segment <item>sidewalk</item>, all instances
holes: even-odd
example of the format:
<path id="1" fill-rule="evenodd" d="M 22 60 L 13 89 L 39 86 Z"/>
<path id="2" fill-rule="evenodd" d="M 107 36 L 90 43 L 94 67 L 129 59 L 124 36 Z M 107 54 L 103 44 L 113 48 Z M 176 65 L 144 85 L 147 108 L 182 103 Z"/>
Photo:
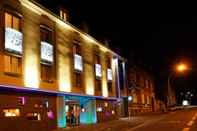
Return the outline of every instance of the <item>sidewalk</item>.
<path id="1" fill-rule="evenodd" d="M 129 118 L 128 117 L 126 118 L 121 118 L 118 120 L 111 121 L 107 122 L 101 123 L 90 125 L 82 125 L 78 127 L 70 128 L 58 129 L 54 131 L 123 131 L 129 128 L 131 128 L 139 125 L 149 120 L 151 116 L 152 117 L 155 117 L 166 113 L 150 113 L 152 114 L 137 116 L 133 116 Z"/>

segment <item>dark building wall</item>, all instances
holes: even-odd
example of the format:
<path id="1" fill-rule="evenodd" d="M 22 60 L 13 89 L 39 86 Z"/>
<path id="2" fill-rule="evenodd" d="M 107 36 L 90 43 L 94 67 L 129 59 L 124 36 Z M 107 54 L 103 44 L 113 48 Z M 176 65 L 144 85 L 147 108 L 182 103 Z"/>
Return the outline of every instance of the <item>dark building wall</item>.
<path id="1" fill-rule="evenodd" d="M 154 111 L 156 99 L 155 98 L 155 86 L 153 77 L 148 73 L 140 68 L 136 67 L 132 67 L 134 68 L 129 68 L 128 75 L 129 88 L 128 93 L 129 96 L 132 96 L 133 100 L 129 102 L 129 114 L 132 115 L 136 115 L 140 114 Z"/>
<path id="2" fill-rule="evenodd" d="M 44 131 L 49 131 L 54 129 L 57 127 L 56 106 L 56 96 L 38 93 L 26 92 L 5 91 L 4 91 L 1 90 L 0 95 L 0 131 L 14 131 L 12 130 L 19 131 L 33 131 L 37 130 Z M 19 109 L 20 111 L 20 116 L 12 117 L 5 117 L 4 109 Z M 30 120 L 29 121 L 30 117 L 27 117 L 28 113 L 39 113 L 40 115 L 40 119 L 42 120 Z M 55 118 L 51 118 L 51 119 L 47 116 L 47 112 L 52 112 Z M 24 105 L 21 104 L 19 100 L 21 100 L 20 97 L 23 97 L 25 101 Z M 47 108 L 46 101 L 48 102 L 48 106 Z"/>
<path id="3" fill-rule="evenodd" d="M 112 120 L 118 119 L 117 108 L 116 102 L 114 101 L 100 100 L 96 100 L 97 117 L 97 122 L 104 122 Z M 100 107 L 102 108 L 102 111 L 98 111 L 99 106 Z M 114 112 L 114 113 L 111 112 L 115 111 Z"/>

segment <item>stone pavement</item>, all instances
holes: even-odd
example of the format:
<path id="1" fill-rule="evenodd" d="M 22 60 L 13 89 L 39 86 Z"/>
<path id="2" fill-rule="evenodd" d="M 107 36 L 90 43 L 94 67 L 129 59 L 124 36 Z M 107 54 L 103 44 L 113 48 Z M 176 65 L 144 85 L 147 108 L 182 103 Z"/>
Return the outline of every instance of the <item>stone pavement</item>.
<path id="1" fill-rule="evenodd" d="M 118 120 L 117 120 L 106 122 L 90 125 L 82 125 L 78 127 L 70 128 L 58 129 L 54 131 L 124 131 L 128 129 L 129 128 L 131 128 L 139 125 L 143 123 L 148 121 L 151 118 L 149 117 L 153 118 L 161 115 L 165 115 L 165 113 L 163 114 L 159 113 L 155 113 L 153 114 L 146 115 L 140 116 L 135 116 L 128 118 L 121 118 Z"/>

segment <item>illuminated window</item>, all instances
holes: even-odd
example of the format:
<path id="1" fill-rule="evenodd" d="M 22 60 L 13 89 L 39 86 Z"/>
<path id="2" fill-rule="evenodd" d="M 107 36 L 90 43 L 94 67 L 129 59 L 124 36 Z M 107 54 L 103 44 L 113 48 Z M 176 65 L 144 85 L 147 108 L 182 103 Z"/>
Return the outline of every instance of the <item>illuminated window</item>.
<path id="1" fill-rule="evenodd" d="M 26 101 L 25 97 L 18 97 L 18 105 L 25 105 Z"/>
<path id="2" fill-rule="evenodd" d="M 4 17 L 5 15 L 5 50 L 7 51 L 4 55 L 4 71 L 8 73 L 21 74 L 22 72 L 22 63 L 21 56 L 20 56 L 22 53 L 22 33 L 20 32 L 21 30 L 21 21 L 20 17 L 18 17 L 9 13 L 5 12 Z"/>
<path id="3" fill-rule="evenodd" d="M 49 65 L 41 64 L 41 80 L 50 82 L 51 80 L 52 82 L 52 67 Z"/>
<path id="4" fill-rule="evenodd" d="M 75 44 L 73 45 L 73 49 L 74 63 L 74 70 L 81 72 L 83 69 L 83 65 L 81 53 L 81 48 L 79 44 Z"/>
<path id="5" fill-rule="evenodd" d="M 102 107 L 97 107 L 97 112 L 102 112 L 103 111 Z"/>
<path id="6" fill-rule="evenodd" d="M 53 78 L 53 65 L 52 67 L 53 63 L 53 47 L 52 42 L 53 44 L 53 38 L 52 31 L 44 27 L 41 27 L 40 31 L 41 35 L 41 80 L 48 82 L 51 82 Z"/>
<path id="7" fill-rule="evenodd" d="M 32 112 L 34 113 L 27 113 L 26 116 L 28 120 L 32 120 L 39 121 L 41 120 L 41 116 L 40 113 Z"/>
<path id="8" fill-rule="evenodd" d="M 4 112 L 4 116 L 7 117 L 16 117 L 20 116 L 20 110 L 18 109 L 4 109 L 3 112 Z"/>
<path id="9" fill-rule="evenodd" d="M 5 54 L 4 57 L 4 71 L 7 73 L 21 74 L 22 70 L 22 62 L 21 58 L 7 54 Z"/>
<path id="10" fill-rule="evenodd" d="M 145 104 L 145 97 L 143 92 L 141 92 L 141 103 L 144 104 Z"/>
<path id="11" fill-rule="evenodd" d="M 99 55 L 95 55 L 94 58 L 95 63 L 94 61 L 95 65 L 95 72 L 96 78 L 100 79 L 100 78 L 102 75 L 102 71 L 101 66 L 100 59 Z"/>
<path id="12" fill-rule="evenodd" d="M 74 64 L 74 76 L 73 83 L 74 87 L 81 88 L 82 84 L 82 76 L 81 71 L 83 70 L 83 66 L 81 54 L 81 48 L 79 44 L 74 44 L 73 47 Z"/>
<path id="13" fill-rule="evenodd" d="M 20 26 L 20 22 L 21 22 L 20 18 L 16 16 L 9 13 L 5 12 L 5 27 L 13 28 L 14 29 L 18 31 L 22 30 L 20 29 L 21 27 Z"/>

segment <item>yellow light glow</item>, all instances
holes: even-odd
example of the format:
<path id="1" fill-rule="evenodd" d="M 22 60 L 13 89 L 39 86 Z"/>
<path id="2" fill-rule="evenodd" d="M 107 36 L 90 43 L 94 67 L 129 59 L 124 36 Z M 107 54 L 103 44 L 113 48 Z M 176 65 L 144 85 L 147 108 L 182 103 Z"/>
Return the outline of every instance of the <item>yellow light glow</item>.
<path id="1" fill-rule="evenodd" d="M 101 44 L 101 43 L 96 40 L 92 37 L 87 34 L 84 33 L 69 23 L 61 20 L 56 15 L 52 14 L 49 10 L 44 10 L 46 9 L 42 8 L 34 3 L 28 0 L 19 0 L 22 5 L 39 15 L 45 15 L 50 19 L 57 23 L 62 27 L 68 30 L 70 30 L 80 33 L 84 38 L 86 40 L 99 46 L 104 52 L 108 51 L 112 53 L 117 55 L 117 54 Z"/>
<path id="2" fill-rule="evenodd" d="M 87 78 L 86 81 L 86 94 L 90 95 L 94 95 L 94 84 L 92 79 L 91 78 Z"/>
<path id="3" fill-rule="evenodd" d="M 103 72 L 102 75 L 103 73 L 102 82 L 102 93 L 103 97 L 108 97 L 108 93 L 107 82 L 107 76 L 106 78 L 107 74 L 106 76 L 106 70 L 101 71 Z"/>
<path id="4" fill-rule="evenodd" d="M 182 72 L 188 69 L 186 64 L 182 63 L 178 65 L 177 66 L 177 70 L 178 72 Z"/>
<path id="5" fill-rule="evenodd" d="M 118 66 L 118 59 L 117 58 L 113 58 L 111 64 L 112 62 L 112 74 L 116 74 L 115 69 L 116 71 L 116 67 Z M 114 77 L 114 75 L 112 76 Z M 115 78 L 113 78 L 113 79 L 114 79 Z"/>
<path id="6" fill-rule="evenodd" d="M 18 109 L 4 109 L 3 112 L 4 112 L 4 116 L 7 117 L 13 117 L 20 116 L 20 110 Z"/>
<path id="7" fill-rule="evenodd" d="M 38 74 L 38 69 L 37 65 L 39 64 L 36 64 L 37 62 L 36 58 L 38 58 L 34 55 L 30 55 L 26 56 L 25 62 L 24 66 L 25 64 L 24 71 L 25 69 L 24 74 L 24 83 L 26 87 L 37 88 L 39 87 L 39 78 L 38 80 L 39 76 L 38 78 L 39 74 L 38 76 L 39 72 Z"/>
<path id="8" fill-rule="evenodd" d="M 93 69 L 91 65 L 84 64 L 84 66 L 86 70 L 84 70 L 85 76 L 86 80 L 85 78 L 86 93 L 86 94 L 90 95 L 94 95 L 94 78 Z"/>
<path id="9" fill-rule="evenodd" d="M 105 107 L 108 107 L 108 103 L 106 101 L 104 104 Z"/>
<path id="10" fill-rule="evenodd" d="M 69 58 L 66 58 L 66 60 L 63 56 L 59 56 L 59 60 L 58 67 L 59 71 L 58 69 L 59 79 L 59 89 L 60 91 L 71 92 L 71 82 L 70 67 Z"/>
<path id="11" fill-rule="evenodd" d="M 102 46 L 100 46 L 100 50 L 104 52 L 107 52 L 108 50 L 106 47 Z"/>
<path id="12" fill-rule="evenodd" d="M 95 40 L 89 36 L 84 34 L 83 36 L 85 40 L 91 43 L 95 43 Z"/>
<path id="13" fill-rule="evenodd" d="M 23 6 L 24 6 L 31 10 L 39 15 L 45 15 L 49 17 L 49 19 L 50 19 L 61 25 L 61 26 L 67 28 L 65 29 L 70 29 L 74 30 L 74 28 L 73 28 L 69 25 L 63 21 L 59 19 L 55 16 L 46 11 L 33 3 L 27 0 L 19 0 Z"/>
<path id="14" fill-rule="evenodd" d="M 107 84 L 106 82 L 103 82 L 102 86 L 103 85 L 102 95 L 105 97 L 108 97 L 108 93 Z"/>

